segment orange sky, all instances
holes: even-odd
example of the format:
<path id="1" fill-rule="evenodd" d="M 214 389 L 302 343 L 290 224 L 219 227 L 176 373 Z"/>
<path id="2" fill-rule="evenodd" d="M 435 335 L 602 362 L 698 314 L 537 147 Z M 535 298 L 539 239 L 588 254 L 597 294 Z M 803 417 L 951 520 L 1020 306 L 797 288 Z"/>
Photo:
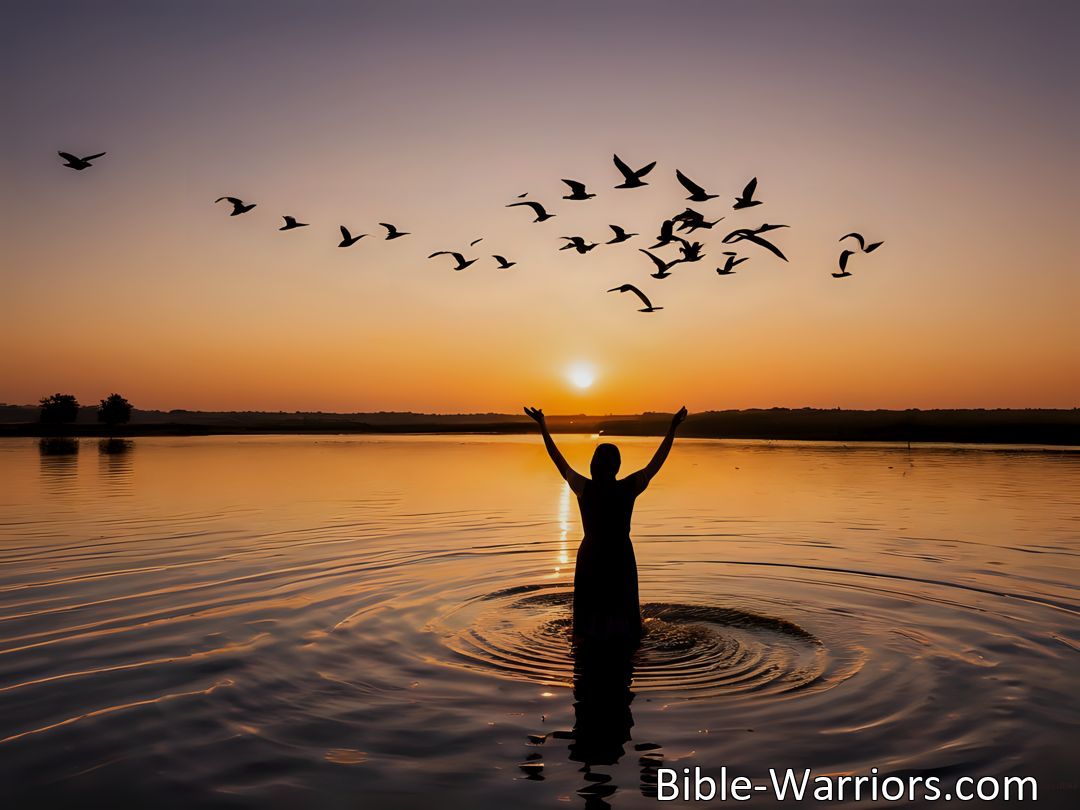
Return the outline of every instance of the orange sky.
<path id="1" fill-rule="evenodd" d="M 18 45 L 5 56 L 5 108 L 15 113 L 1 134 L 3 293 L 0 303 L 0 401 L 23 403 L 60 390 L 92 403 L 115 389 L 146 408 L 469 411 L 514 411 L 527 401 L 553 412 L 612 412 L 766 406 L 879 407 L 1072 407 L 1080 405 L 1080 284 L 1074 245 L 1077 111 L 1061 101 L 1077 66 L 1053 6 L 1036 15 L 991 2 L 977 20 L 950 9 L 927 31 L 927 4 L 819 6 L 816 16 L 795 4 L 688 4 L 694 25 L 668 31 L 661 7 L 630 6 L 617 20 L 590 8 L 569 28 L 562 7 L 526 9 L 476 3 L 446 17 L 319 6 L 304 21 L 270 3 L 258 27 L 245 25 L 242 4 L 184 15 L 106 7 L 100 20 L 68 25 L 55 10 L 20 9 Z M 639 249 L 685 202 L 676 167 L 721 197 L 694 207 L 725 222 L 705 237 L 707 258 L 657 282 Z M 775 235 L 790 263 L 749 247 L 735 276 L 719 278 L 722 229 L 767 222 L 791 224 Z M 839 237 L 852 229 L 886 241 L 878 253 L 853 259 L 854 278 L 833 280 Z M 612 222 L 643 236 L 584 255 L 556 250 L 564 233 L 606 241 Z M 636 165 L 659 161 L 645 189 L 614 190 L 613 150 Z M 664 311 L 639 315 L 632 297 L 604 292 L 623 282 L 637 283 Z M 82 174 L 60 167 L 56 150 L 110 153 Z M 526 190 L 558 215 L 534 225 L 527 210 L 502 207 Z M 763 206 L 732 213 L 731 197 L 756 174 Z M 213 199 L 227 193 L 257 202 L 254 212 L 232 219 Z M 587 202 L 563 201 L 562 177 L 581 179 L 599 196 Z M 590 364 L 597 381 L 583 392 L 567 380 L 573 363 Z M 338 224 L 373 234 L 348 250 L 336 248 Z M 458 274 L 448 257 L 424 258 L 440 248 L 482 258 Z M 378 221 L 394 221 L 414 236 L 381 241 Z M 286 212 L 313 224 L 300 232 L 276 232 Z M 495 270 L 492 252 L 519 262 L 509 271 Z"/>

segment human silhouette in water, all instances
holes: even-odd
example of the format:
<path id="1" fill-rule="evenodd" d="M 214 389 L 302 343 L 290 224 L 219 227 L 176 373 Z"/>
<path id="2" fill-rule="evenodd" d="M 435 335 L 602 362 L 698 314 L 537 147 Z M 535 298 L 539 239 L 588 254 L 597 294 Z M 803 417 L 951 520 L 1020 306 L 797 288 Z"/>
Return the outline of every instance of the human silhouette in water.
<path id="1" fill-rule="evenodd" d="M 549 431 L 542 410 L 526 407 L 525 412 L 539 424 L 550 457 L 577 497 L 584 533 L 576 558 L 573 606 L 573 635 L 575 644 L 637 646 L 642 634 L 636 561 L 630 537 L 630 526 L 634 502 L 661 468 L 670 452 L 678 427 L 687 417 L 686 407 L 682 408 L 673 416 L 669 430 L 649 463 L 642 469 L 621 479 L 615 479 L 622 461 L 618 448 L 609 442 L 597 445 L 590 466 L 591 478 L 587 478 L 571 468 L 555 444 Z"/>

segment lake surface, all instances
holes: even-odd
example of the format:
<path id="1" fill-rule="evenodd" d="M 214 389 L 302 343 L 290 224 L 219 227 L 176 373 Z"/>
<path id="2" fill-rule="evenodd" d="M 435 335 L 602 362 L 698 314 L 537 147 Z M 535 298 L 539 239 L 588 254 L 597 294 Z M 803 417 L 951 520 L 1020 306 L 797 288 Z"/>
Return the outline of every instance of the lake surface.
<path id="1" fill-rule="evenodd" d="M 682 440 L 636 507 L 634 533 L 647 632 L 628 677 L 577 670 L 567 637 L 574 557 L 581 532 L 576 504 L 535 437 L 283 437 L 142 438 L 125 442 L 0 441 L 0 788 L 18 805 L 278 808 L 653 807 L 658 764 L 764 777 L 768 767 L 814 768 L 815 773 L 974 775 L 1035 775 L 1044 807 L 1080 807 L 1076 772 L 1080 712 L 1080 454 L 1056 451 Z M 625 473 L 645 464 L 657 440 L 619 438 Z M 560 437 L 569 462 L 584 472 L 596 438 Z"/>

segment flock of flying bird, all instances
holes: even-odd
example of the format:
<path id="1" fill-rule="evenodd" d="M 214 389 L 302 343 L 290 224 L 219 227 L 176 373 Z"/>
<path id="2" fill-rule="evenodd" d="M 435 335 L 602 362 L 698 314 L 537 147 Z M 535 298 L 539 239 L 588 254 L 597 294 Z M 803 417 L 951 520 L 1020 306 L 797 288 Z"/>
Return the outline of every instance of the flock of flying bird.
<path id="1" fill-rule="evenodd" d="M 679 234 L 691 235 L 699 230 L 710 230 L 722 220 L 722 216 L 710 221 L 707 216 L 687 206 L 683 211 L 663 220 L 655 244 L 639 249 L 655 266 L 651 278 L 667 279 L 676 265 L 701 261 L 704 257 L 702 242 L 690 240 Z M 790 226 L 764 223 L 756 228 L 736 228 L 722 238 L 722 244 L 731 245 L 743 242 L 765 249 L 786 262 L 787 258 L 778 246 L 761 234 Z M 858 253 L 869 254 L 882 245 L 883 241 L 869 242 L 858 232 L 844 234 L 839 241 L 856 239 L 858 250 L 843 249 L 838 258 L 839 271 L 831 274 L 834 278 L 846 278 L 852 275 L 848 268 L 851 257 Z M 614 163 L 624 179 L 615 189 L 633 189 L 649 185 L 643 179 L 656 167 L 655 161 L 634 170 L 615 154 Z M 687 201 L 704 204 L 720 195 L 709 193 L 677 169 L 676 178 L 689 194 Z M 733 204 L 732 211 L 747 209 L 763 204 L 756 197 L 757 177 L 748 182 Z M 542 223 L 556 216 L 538 202 L 524 199 L 527 193 L 505 207 L 529 207 L 535 215 L 533 223 Z M 598 196 L 589 192 L 584 183 L 570 179 L 562 179 L 569 189 L 563 200 L 586 201 Z M 59 151 L 67 167 L 80 171 L 92 167 L 92 161 L 105 156 L 105 152 L 82 157 Z M 664 309 L 653 305 L 643 291 L 633 284 L 625 283 L 607 291 L 636 294 L 644 306 L 638 311 L 648 313 Z M 597 247 L 599 243 L 589 243 L 583 236 L 560 236 L 566 242 L 558 250 L 574 250 L 584 255 Z M 734 274 L 734 268 L 751 257 L 724 250 L 725 261 L 715 272 L 721 276 Z M 429 260 L 443 255 L 452 257 L 456 263 L 453 269 L 461 272 L 479 259 L 466 259 L 462 252 L 441 250 L 428 255 Z M 231 217 L 252 211 L 257 205 L 232 196 L 221 196 L 214 203 L 227 202 L 232 205 Z M 604 244 L 619 244 L 639 235 L 616 225 L 609 225 L 614 236 Z M 339 248 L 350 247 L 369 234 L 354 234 L 341 224 Z M 392 240 L 411 235 L 390 223 L 379 223 L 386 231 L 385 240 Z M 652 251 L 677 243 L 680 256 L 671 260 L 665 260 Z M 287 214 L 280 232 L 310 226 Z M 500 269 L 509 269 L 517 264 L 498 254 L 491 254 Z M 470 248 L 482 241 L 482 237 L 469 242 Z"/>

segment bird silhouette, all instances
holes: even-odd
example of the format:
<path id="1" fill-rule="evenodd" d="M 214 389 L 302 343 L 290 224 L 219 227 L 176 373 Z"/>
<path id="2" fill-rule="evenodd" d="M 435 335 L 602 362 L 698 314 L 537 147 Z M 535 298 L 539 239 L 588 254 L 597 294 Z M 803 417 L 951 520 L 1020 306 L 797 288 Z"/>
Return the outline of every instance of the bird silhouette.
<path id="1" fill-rule="evenodd" d="M 710 221 L 705 220 L 704 215 L 688 207 L 684 212 L 672 218 L 679 222 L 677 230 L 692 233 L 699 229 L 711 229 L 717 224 L 725 218 L 721 217 L 716 220 Z"/>
<path id="2" fill-rule="evenodd" d="M 852 232 L 842 237 L 839 241 L 852 237 L 856 239 L 862 252 L 867 253 L 872 252 L 882 245 L 883 241 L 867 244 L 861 234 L 856 232 Z"/>
<path id="3" fill-rule="evenodd" d="M 651 246 L 651 249 L 662 247 L 673 242 L 676 238 L 673 232 L 674 224 L 674 220 L 669 219 L 662 222 L 660 233 L 657 238 L 657 243 Z"/>
<path id="4" fill-rule="evenodd" d="M 584 254 L 596 247 L 597 243 L 590 244 L 586 243 L 583 237 L 577 236 L 563 236 L 562 239 L 569 240 L 567 244 L 560 248 L 559 250 L 576 249 L 579 254 Z"/>
<path id="5" fill-rule="evenodd" d="M 516 264 L 516 262 L 510 262 L 504 257 L 500 255 L 493 255 L 492 257 L 497 261 L 500 269 L 508 269 Z"/>
<path id="6" fill-rule="evenodd" d="M 664 307 L 654 307 L 646 295 L 634 285 L 627 283 L 615 288 L 608 289 L 608 292 L 621 292 L 619 293 L 632 292 L 644 303 L 645 307 L 637 311 L 649 313 L 661 310 Z"/>
<path id="7" fill-rule="evenodd" d="M 685 199 L 692 201 L 703 202 L 715 198 L 720 195 L 712 194 L 708 194 L 703 188 L 692 181 L 679 170 L 676 170 L 676 176 L 678 180 L 691 195 Z"/>
<path id="8" fill-rule="evenodd" d="M 444 255 L 449 255 L 453 257 L 457 263 L 453 269 L 457 271 L 464 270 L 476 261 L 478 259 L 466 260 L 461 253 L 450 251 L 436 251 L 428 256 L 429 259 Z"/>
<path id="9" fill-rule="evenodd" d="M 686 223 L 685 226 L 680 226 L 680 230 L 686 230 L 691 234 L 699 229 L 712 229 L 717 224 L 726 218 L 721 217 L 716 220 L 711 221 L 703 220 Z"/>
<path id="10" fill-rule="evenodd" d="M 854 253 L 854 251 L 844 249 L 840 255 L 838 263 L 839 265 L 840 273 L 832 273 L 831 275 L 836 278 L 841 278 L 853 275 L 847 269 L 848 260 Z"/>
<path id="11" fill-rule="evenodd" d="M 388 231 L 385 240 L 391 240 L 411 234 L 408 232 L 403 232 L 398 230 L 393 224 L 387 223 L 377 223 Z"/>
<path id="12" fill-rule="evenodd" d="M 474 246 L 480 242 L 483 241 L 483 237 L 481 237 L 474 240 L 469 243 L 469 246 Z"/>
<path id="13" fill-rule="evenodd" d="M 532 221 L 537 223 L 542 222 L 555 216 L 555 214 L 548 213 L 544 207 L 540 203 L 532 201 L 526 201 L 508 204 L 506 207 L 528 206 L 535 212 L 536 218 Z"/>
<path id="14" fill-rule="evenodd" d="M 528 196 L 528 192 L 527 192 L 517 195 L 517 199 L 522 199 Z"/>
<path id="15" fill-rule="evenodd" d="M 650 274 L 653 278 L 662 279 L 672 275 L 668 271 L 675 265 L 684 260 L 678 259 L 667 262 L 649 251 L 645 249 L 639 249 L 639 251 L 648 256 L 657 267 L 657 272 Z"/>
<path id="16" fill-rule="evenodd" d="M 92 161 L 105 155 L 106 152 L 99 153 L 80 158 L 67 152 L 59 151 L 58 155 L 66 161 L 63 165 L 77 171 L 81 171 L 91 167 Z"/>
<path id="17" fill-rule="evenodd" d="M 685 239 L 676 237 L 681 244 L 680 251 L 683 257 L 680 261 L 689 262 L 696 262 L 701 260 L 705 256 L 701 251 L 704 246 L 701 242 L 696 242 L 691 243 Z"/>
<path id="18" fill-rule="evenodd" d="M 574 180 L 564 179 L 561 181 L 569 186 L 571 193 L 562 197 L 562 199 L 571 200 L 585 200 L 590 199 L 596 196 L 595 194 L 586 192 L 585 184 Z"/>
<path id="19" fill-rule="evenodd" d="M 339 226 L 342 237 L 341 243 L 340 241 L 337 247 L 345 248 L 354 244 L 362 238 L 369 234 L 360 234 L 354 237 L 345 226 Z"/>
<path id="20" fill-rule="evenodd" d="M 671 217 L 673 221 L 680 223 L 680 228 L 684 224 L 689 222 L 700 221 L 704 219 L 704 215 L 696 210 L 689 207 L 686 207 L 683 211 Z"/>
<path id="21" fill-rule="evenodd" d="M 724 251 L 723 255 L 727 256 L 724 266 L 716 269 L 717 274 L 724 275 L 734 274 L 734 267 L 739 264 L 748 260 L 748 257 L 737 258 L 737 253 L 729 251 Z"/>
<path id="22" fill-rule="evenodd" d="M 783 225 L 764 225 L 757 229 L 751 229 L 745 228 L 733 230 L 722 239 L 722 243 L 729 244 L 738 241 L 746 240 L 765 248 L 781 259 L 787 261 L 786 257 L 776 245 L 760 236 L 759 234 L 765 231 L 779 228 L 788 227 Z"/>
<path id="23" fill-rule="evenodd" d="M 761 204 L 761 201 L 752 199 L 757 186 L 757 178 L 755 177 L 746 184 L 741 195 L 737 197 L 733 209 L 738 210 L 755 206 Z"/>
<path id="24" fill-rule="evenodd" d="M 613 157 L 615 165 L 623 175 L 624 179 L 623 183 L 619 184 L 614 188 L 634 188 L 649 185 L 640 178 L 645 176 L 656 166 L 656 162 L 654 161 L 637 170 L 631 169 L 616 153 Z"/>
<path id="25" fill-rule="evenodd" d="M 615 236 L 605 244 L 614 244 L 623 242 L 635 236 L 640 235 L 637 233 L 628 233 L 621 227 L 617 225 L 608 225 L 615 235 Z"/>
<path id="26" fill-rule="evenodd" d="M 293 217 L 287 215 L 283 217 L 285 224 L 278 230 L 285 231 L 307 226 L 310 224 L 299 222 Z"/>
<path id="27" fill-rule="evenodd" d="M 256 204 L 246 204 L 238 198 L 232 197 L 219 197 L 215 202 L 227 201 L 233 205 L 233 209 L 229 216 L 236 216 L 247 212 L 256 207 Z"/>

